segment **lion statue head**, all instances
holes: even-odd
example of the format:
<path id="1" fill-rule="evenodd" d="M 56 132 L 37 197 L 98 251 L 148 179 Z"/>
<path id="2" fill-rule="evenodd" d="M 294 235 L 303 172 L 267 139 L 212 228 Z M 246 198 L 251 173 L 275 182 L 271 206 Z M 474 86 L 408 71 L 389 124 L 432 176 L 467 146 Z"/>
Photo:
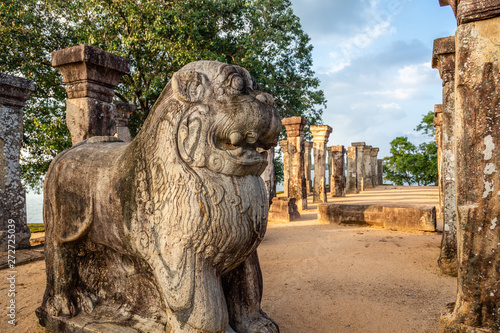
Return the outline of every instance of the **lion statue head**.
<path id="1" fill-rule="evenodd" d="M 163 124 L 165 132 L 169 130 L 176 136 L 171 138 L 170 146 L 166 149 L 176 147 L 175 155 L 188 165 L 197 168 L 206 168 L 214 172 L 232 176 L 261 175 L 267 164 L 267 156 L 265 151 L 276 145 L 281 129 L 281 121 L 273 99 L 270 95 L 260 90 L 257 84 L 247 70 L 241 67 L 213 61 L 196 61 L 185 66 L 175 74 L 160 96 L 144 126 L 143 135 L 150 136 L 152 130 L 157 130 L 156 126 L 161 123 L 160 118 L 169 117 L 169 124 Z"/>

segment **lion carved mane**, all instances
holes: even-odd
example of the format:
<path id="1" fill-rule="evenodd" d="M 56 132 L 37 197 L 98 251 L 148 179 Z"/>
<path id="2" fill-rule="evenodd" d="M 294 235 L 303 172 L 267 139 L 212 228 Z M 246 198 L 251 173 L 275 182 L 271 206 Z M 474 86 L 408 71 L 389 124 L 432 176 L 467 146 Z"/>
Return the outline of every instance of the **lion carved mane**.
<path id="1" fill-rule="evenodd" d="M 174 74 L 155 104 L 137 137 L 129 144 L 110 137 L 94 137 L 80 143 L 58 155 L 51 164 L 44 184 L 44 220 L 46 231 L 47 286 L 42 305 L 37 311 L 41 324 L 56 331 L 64 331 L 88 321 L 96 325 L 108 325 L 133 328 L 138 332 L 278 332 L 278 326 L 261 309 L 262 280 L 256 249 L 266 232 L 268 203 L 265 185 L 260 176 L 267 164 L 266 150 L 276 145 L 281 128 L 281 121 L 271 96 L 260 91 L 251 75 L 242 67 L 211 61 L 198 61 L 187 65 Z"/>

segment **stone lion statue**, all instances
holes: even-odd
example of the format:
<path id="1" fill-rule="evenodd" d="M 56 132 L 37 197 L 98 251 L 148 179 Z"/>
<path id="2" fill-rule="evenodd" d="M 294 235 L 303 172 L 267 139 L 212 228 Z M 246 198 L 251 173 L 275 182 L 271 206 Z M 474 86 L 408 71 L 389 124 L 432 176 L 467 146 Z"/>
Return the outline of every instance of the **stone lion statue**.
<path id="1" fill-rule="evenodd" d="M 70 332 L 83 330 L 140 332 L 279 332 L 278 325 L 261 310 L 262 280 L 256 249 L 266 232 L 268 205 L 265 186 L 260 176 L 267 164 L 265 150 L 276 145 L 281 128 L 281 121 L 271 96 L 261 91 L 249 73 L 244 68 L 213 61 L 198 61 L 187 65 L 174 74 L 155 104 L 137 137 L 129 144 L 112 137 L 92 137 L 59 154 L 53 161 L 46 176 L 44 188 L 44 221 L 46 229 L 46 257 L 47 287 L 41 307 L 36 310 L 41 324 L 52 330 Z"/>

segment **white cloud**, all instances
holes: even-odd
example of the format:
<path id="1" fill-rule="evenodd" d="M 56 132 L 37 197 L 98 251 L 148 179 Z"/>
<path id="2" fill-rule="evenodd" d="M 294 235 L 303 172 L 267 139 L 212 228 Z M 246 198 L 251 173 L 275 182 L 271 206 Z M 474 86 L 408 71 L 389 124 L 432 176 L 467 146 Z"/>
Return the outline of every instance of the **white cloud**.
<path id="1" fill-rule="evenodd" d="M 406 66 L 398 70 L 399 76 L 399 81 L 404 84 L 413 85 L 419 85 L 428 82 L 434 78 L 436 70 L 432 69 L 430 62 L 419 64 L 414 64 Z"/>
<path id="2" fill-rule="evenodd" d="M 377 107 L 382 108 L 380 109 L 386 110 L 393 109 L 400 110 L 401 108 L 397 103 L 391 102 L 393 103 L 381 104 L 377 104 Z"/>
<path id="3" fill-rule="evenodd" d="M 366 20 L 359 30 L 354 34 L 350 36 L 343 36 L 339 38 L 337 44 L 340 52 L 330 52 L 330 66 L 326 73 L 331 74 L 338 72 L 351 65 L 352 60 L 366 55 L 365 50 L 373 45 L 379 37 L 395 33 L 396 29 L 392 26 L 393 16 L 397 13 L 386 9 L 379 8 L 379 1 L 370 1 L 369 6 L 365 11 L 364 16 Z"/>
<path id="4" fill-rule="evenodd" d="M 399 89 L 380 91 L 367 92 L 364 94 L 369 95 L 386 96 L 390 96 L 393 98 L 400 100 L 406 100 L 410 99 L 414 97 L 418 91 L 417 89 L 411 88 L 403 89 L 405 88 L 399 88 Z"/>

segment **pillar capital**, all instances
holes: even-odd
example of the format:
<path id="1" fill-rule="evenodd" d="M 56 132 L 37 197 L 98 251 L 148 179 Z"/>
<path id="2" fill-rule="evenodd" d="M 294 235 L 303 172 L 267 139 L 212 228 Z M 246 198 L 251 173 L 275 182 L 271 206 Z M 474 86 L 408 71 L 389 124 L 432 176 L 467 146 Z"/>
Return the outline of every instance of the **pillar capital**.
<path id="1" fill-rule="evenodd" d="M 379 148 L 372 148 L 370 152 L 370 156 L 373 157 L 377 157 L 379 150 Z"/>
<path id="2" fill-rule="evenodd" d="M 445 6 L 449 5 L 451 6 L 456 17 L 458 25 L 465 23 L 482 20 L 498 16 L 500 16 L 500 0 L 439 0 L 440 6 Z"/>
<path id="3" fill-rule="evenodd" d="M 438 69 L 444 85 L 447 82 L 454 80 L 455 66 L 455 36 L 446 37 L 440 38 L 434 40 L 433 52 L 432 61 L 432 68 Z"/>
<path id="4" fill-rule="evenodd" d="M 279 141 L 279 144 L 283 152 L 286 153 L 288 152 L 288 141 L 286 140 L 283 140 Z"/>
<path id="5" fill-rule="evenodd" d="M 439 127 L 442 126 L 442 119 L 443 105 L 441 104 L 436 104 L 434 108 L 434 125 L 435 127 Z"/>
<path id="6" fill-rule="evenodd" d="M 330 152 L 344 152 L 345 150 L 344 146 L 342 145 L 337 145 L 335 146 L 331 146 L 326 149 Z"/>
<path id="7" fill-rule="evenodd" d="M 366 146 L 366 143 L 364 142 L 354 142 L 350 144 L 354 147 L 361 147 Z"/>
<path id="8" fill-rule="evenodd" d="M 313 138 L 313 142 L 327 142 L 332 131 L 331 127 L 327 125 L 311 125 L 310 128 Z"/>
<path id="9" fill-rule="evenodd" d="M 3 105 L 11 107 L 20 109 L 24 107 L 25 103 L 29 98 L 31 94 L 35 89 L 33 81 L 18 77 L 6 74 L 0 73 L 0 105 Z"/>
<path id="10" fill-rule="evenodd" d="M 122 101 L 114 100 L 112 103 L 116 105 L 116 109 L 115 120 L 117 121 L 117 125 L 128 126 L 128 121 L 131 115 L 135 112 L 137 108 L 134 104 L 130 104 Z"/>
<path id="11" fill-rule="evenodd" d="M 286 127 L 287 137 L 298 137 L 304 134 L 303 133 L 304 128 L 307 123 L 307 119 L 303 117 L 290 117 L 282 119 L 282 124 Z"/>
<path id="12" fill-rule="evenodd" d="M 121 77 L 130 72 L 130 60 L 88 45 L 80 45 L 52 52 L 52 66 L 60 70 L 63 76 L 66 87 L 67 94 L 69 99 L 81 98 L 86 97 L 93 98 L 105 102 L 111 103 L 114 95 L 114 89 L 119 83 Z"/>
<path id="13" fill-rule="evenodd" d="M 306 151 L 309 150 L 311 150 L 313 147 L 313 142 L 309 141 L 305 141 L 304 143 L 304 147 Z"/>

